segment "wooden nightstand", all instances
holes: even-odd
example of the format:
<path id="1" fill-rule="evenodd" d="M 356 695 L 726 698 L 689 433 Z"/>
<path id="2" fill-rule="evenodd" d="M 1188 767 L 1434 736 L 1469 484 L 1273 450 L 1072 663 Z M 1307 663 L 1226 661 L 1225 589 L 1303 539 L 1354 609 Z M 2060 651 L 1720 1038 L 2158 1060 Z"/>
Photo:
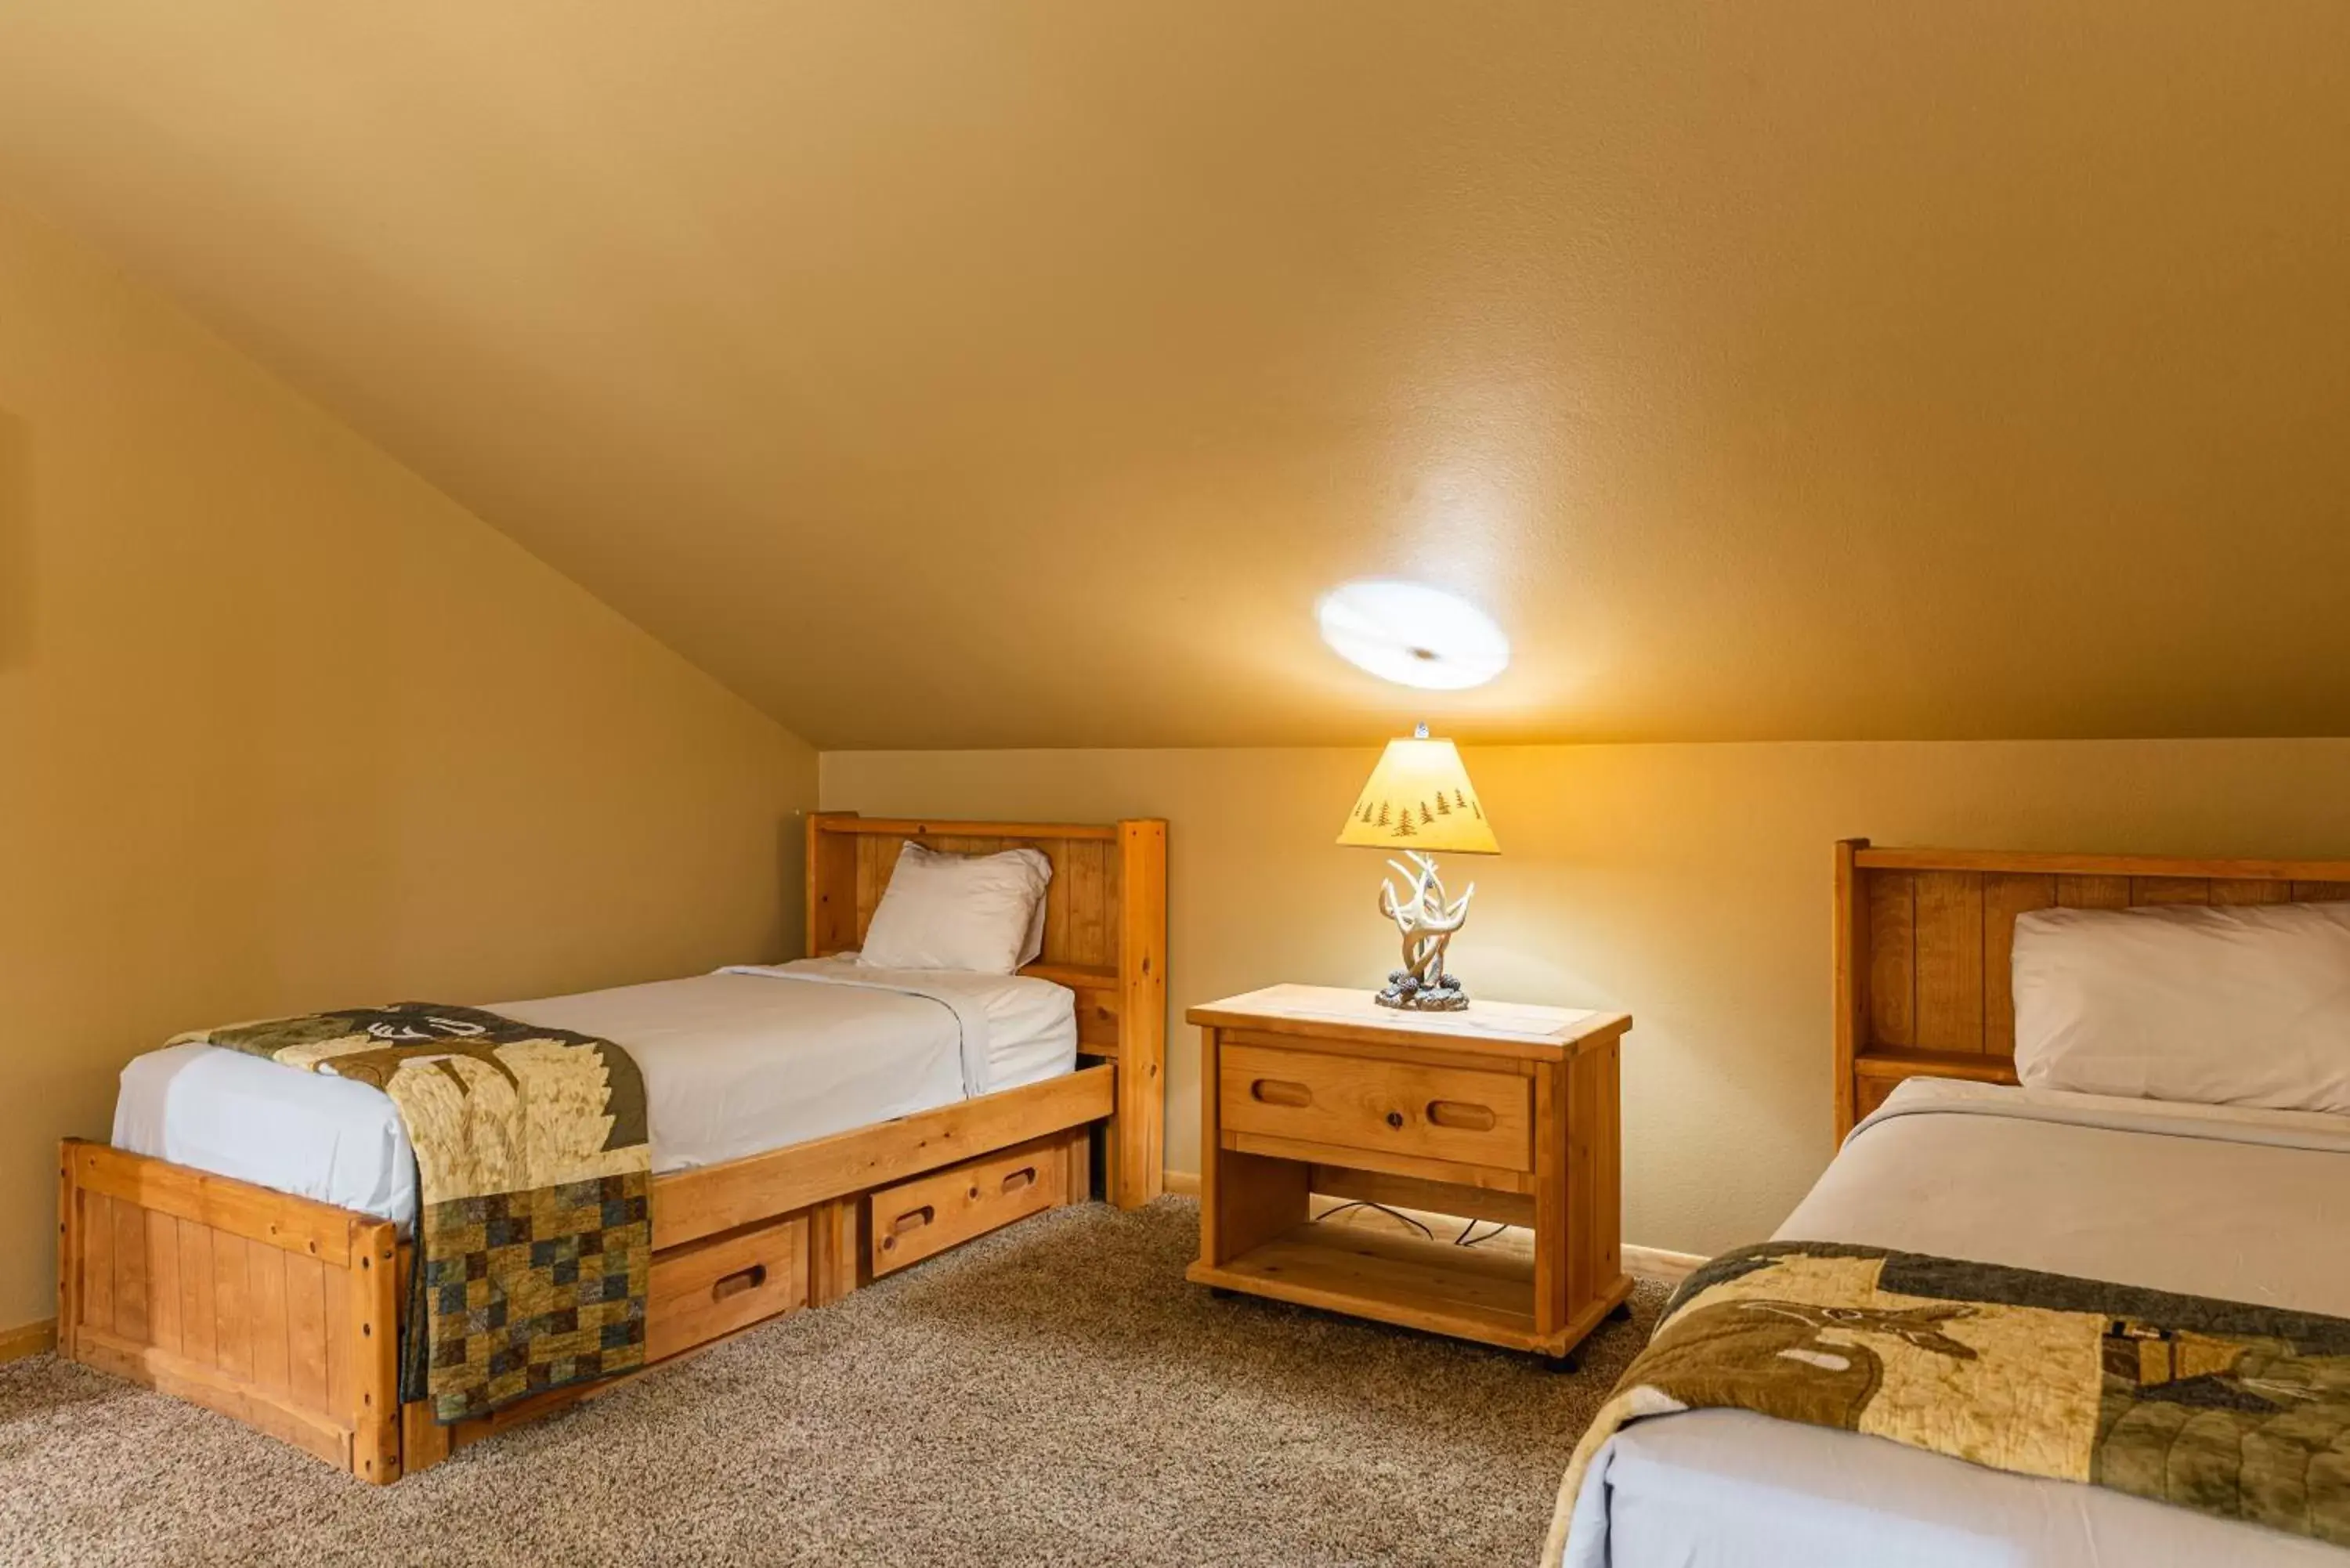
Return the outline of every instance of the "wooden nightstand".
<path id="1" fill-rule="evenodd" d="M 1480 1002 L 1457 1013 L 1414 1013 L 1378 1007 L 1365 992 L 1284 984 L 1190 1009 L 1186 1018 L 1202 1030 L 1201 1258 L 1186 1273 L 1194 1282 L 1572 1361 L 1574 1346 L 1626 1301 L 1633 1283 L 1620 1267 L 1619 1066 L 1628 1015 Z M 1535 1235 L 1532 1259 L 1310 1218 L 1315 1194 L 1524 1226 Z"/>

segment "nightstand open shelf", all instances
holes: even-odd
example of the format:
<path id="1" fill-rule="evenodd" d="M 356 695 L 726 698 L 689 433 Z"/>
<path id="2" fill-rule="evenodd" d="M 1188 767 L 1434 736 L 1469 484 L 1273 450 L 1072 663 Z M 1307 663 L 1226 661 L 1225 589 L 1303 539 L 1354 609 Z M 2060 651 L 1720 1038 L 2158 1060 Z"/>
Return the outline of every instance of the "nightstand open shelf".
<path id="1" fill-rule="evenodd" d="M 1187 1273 L 1194 1282 L 1313 1307 L 1336 1310 L 1378 1321 L 1527 1350 L 1564 1351 L 1563 1335 L 1541 1336 L 1534 1330 L 1534 1270 L 1532 1256 L 1495 1252 L 1328 1220 L 1306 1221 L 1216 1268 L 1195 1262 Z"/>
<path id="2" fill-rule="evenodd" d="M 1630 1293 L 1621 1265 L 1618 1092 L 1625 1016 L 1490 1002 L 1451 1013 L 1404 1013 L 1376 1007 L 1364 992 L 1280 985 L 1190 1011 L 1202 1033 L 1202 1250 L 1186 1277 L 1199 1283 L 1562 1359 Z M 1317 1195 L 1524 1226 L 1534 1248 L 1486 1250 L 1313 1217 Z"/>

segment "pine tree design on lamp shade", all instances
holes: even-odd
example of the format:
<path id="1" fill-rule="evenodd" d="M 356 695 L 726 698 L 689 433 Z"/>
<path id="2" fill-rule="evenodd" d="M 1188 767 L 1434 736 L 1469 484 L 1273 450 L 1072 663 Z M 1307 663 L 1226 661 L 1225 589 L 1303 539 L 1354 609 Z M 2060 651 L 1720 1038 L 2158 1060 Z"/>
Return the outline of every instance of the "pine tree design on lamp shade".
<path id="1" fill-rule="evenodd" d="M 1468 1006 L 1468 993 L 1443 965 L 1450 942 L 1464 923 L 1474 884 L 1455 899 L 1449 898 L 1433 857 L 1438 853 L 1499 854 L 1499 846 L 1452 741 L 1430 738 L 1423 723 L 1412 738 L 1391 740 L 1347 818 L 1339 845 L 1399 850 L 1409 863 L 1388 861 L 1409 888 L 1400 893 L 1391 878 L 1382 878 L 1378 908 L 1401 934 L 1404 965 L 1375 998 L 1383 1005 L 1410 1010 L 1453 1011 Z"/>

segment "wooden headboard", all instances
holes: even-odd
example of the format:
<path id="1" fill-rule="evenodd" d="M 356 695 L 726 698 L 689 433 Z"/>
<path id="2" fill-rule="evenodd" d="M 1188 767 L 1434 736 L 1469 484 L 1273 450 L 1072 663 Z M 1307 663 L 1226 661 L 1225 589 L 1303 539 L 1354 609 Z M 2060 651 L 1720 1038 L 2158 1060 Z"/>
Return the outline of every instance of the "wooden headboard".
<path id="1" fill-rule="evenodd" d="M 1051 860 L 1043 953 L 1022 972 L 1054 981 L 1076 992 L 1080 1054 L 1116 1061 L 1119 1110 L 1111 1134 L 1111 1186 L 1114 1193 L 1155 1196 L 1163 1185 L 1163 1079 L 1166 1023 L 1167 823 L 1140 818 L 1107 825 L 1064 825 L 864 818 L 853 814 L 827 812 L 807 817 L 806 940 L 810 957 L 859 948 L 906 840 L 949 853 L 983 854 L 1017 847 L 1035 847 Z"/>
<path id="2" fill-rule="evenodd" d="M 1835 901 L 1835 1117 L 1839 1140 L 1905 1077 L 1923 1075 L 2012 1084 L 2014 1043 L 2010 962 L 2015 918 L 2028 910 L 2054 907 L 2115 909 L 2161 903 L 2249 904 L 2350 899 L 2350 860 L 2305 861 L 1879 848 L 1856 838 L 1836 845 Z"/>

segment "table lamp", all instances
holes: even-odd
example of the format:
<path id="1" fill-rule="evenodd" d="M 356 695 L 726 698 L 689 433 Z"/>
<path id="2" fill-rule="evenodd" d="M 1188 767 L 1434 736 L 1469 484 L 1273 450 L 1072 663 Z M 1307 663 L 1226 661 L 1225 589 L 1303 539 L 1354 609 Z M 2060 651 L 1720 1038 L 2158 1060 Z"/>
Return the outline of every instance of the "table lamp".
<path id="1" fill-rule="evenodd" d="M 1456 899 L 1449 899 L 1432 856 L 1438 853 L 1498 854 L 1498 845 L 1452 741 L 1430 738 L 1423 722 L 1411 738 L 1390 740 L 1336 841 L 1343 846 L 1378 847 L 1401 853 L 1410 866 L 1391 859 L 1388 864 L 1409 885 L 1403 894 L 1384 877 L 1378 897 L 1378 910 L 1395 923 L 1401 936 L 1404 964 L 1374 998 L 1381 1005 L 1405 1010 L 1451 1011 L 1467 1008 L 1469 995 L 1443 964 L 1451 939 L 1464 925 L 1473 883 Z"/>

